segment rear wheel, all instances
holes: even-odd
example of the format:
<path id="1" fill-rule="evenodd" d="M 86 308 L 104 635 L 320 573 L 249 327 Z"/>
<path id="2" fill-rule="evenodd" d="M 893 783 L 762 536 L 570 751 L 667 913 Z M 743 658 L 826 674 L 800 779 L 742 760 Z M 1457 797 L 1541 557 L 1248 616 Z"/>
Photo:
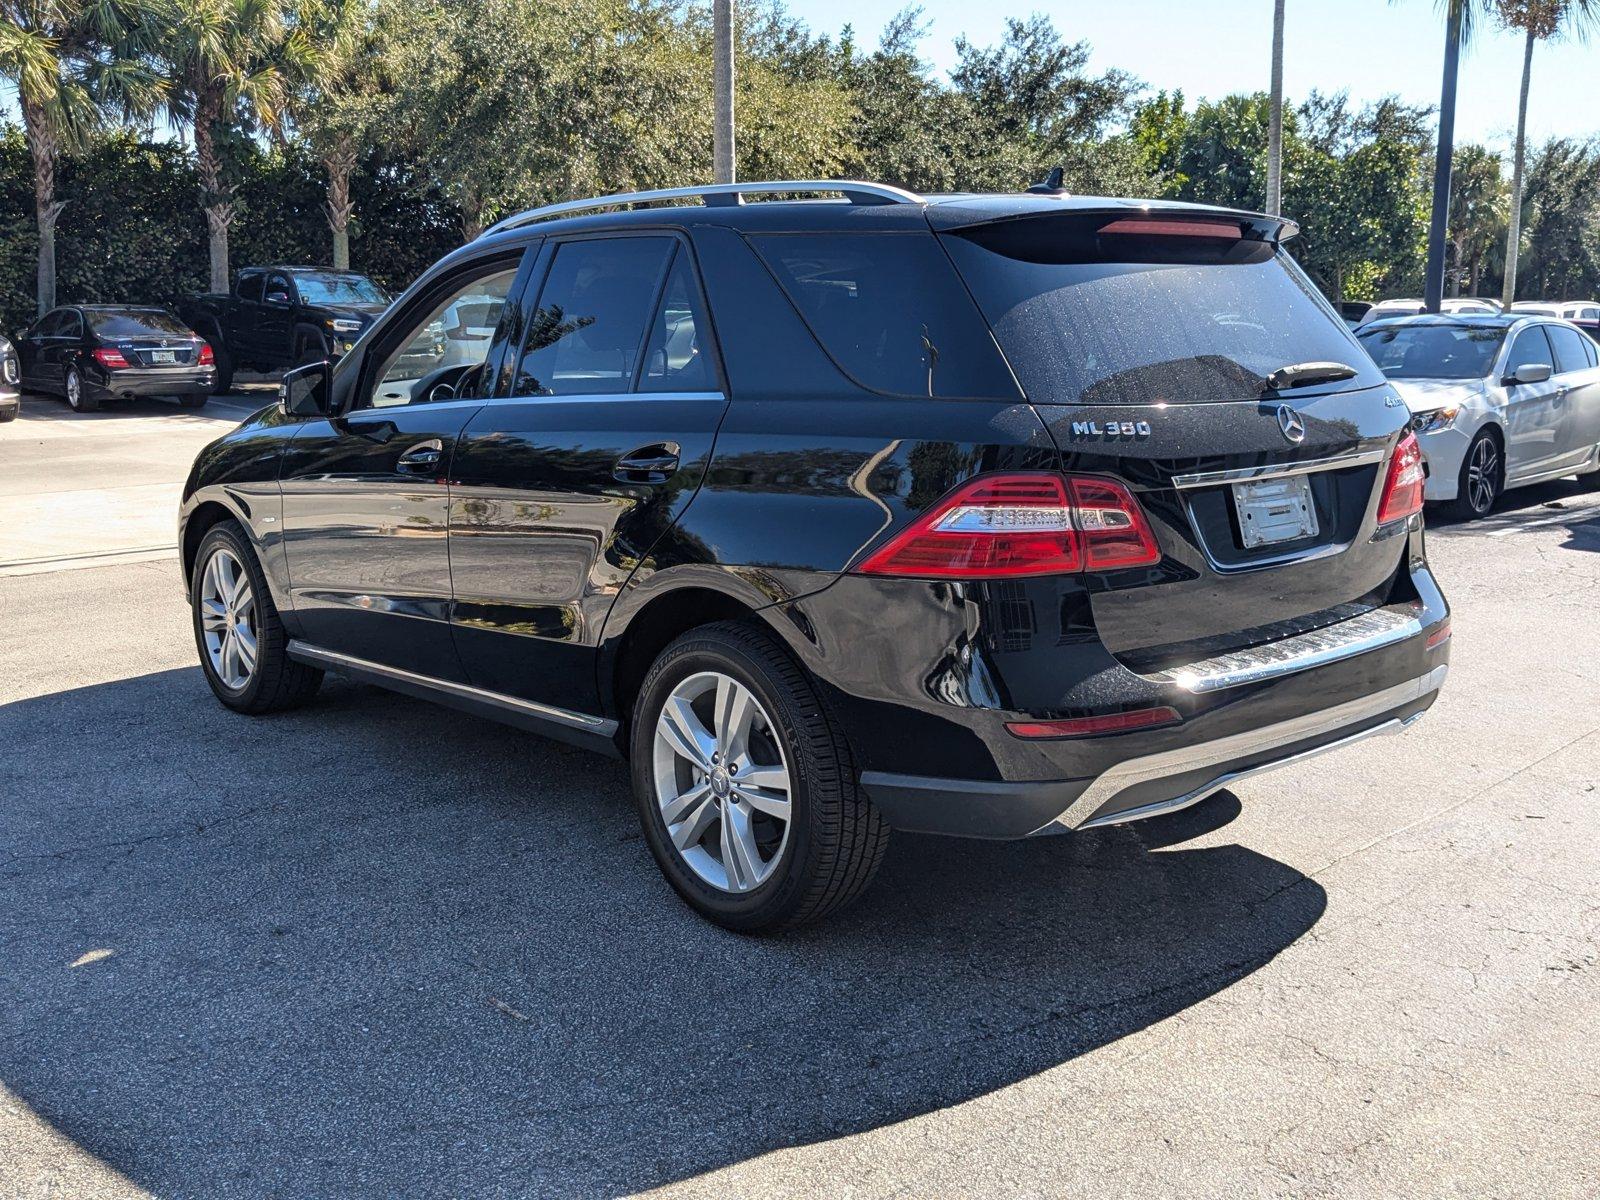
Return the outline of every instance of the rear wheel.
<path id="1" fill-rule="evenodd" d="M 80 371 L 76 366 L 68 367 L 64 387 L 64 396 L 69 406 L 76 412 L 93 412 L 98 410 L 100 406 L 99 401 L 87 394 Z"/>
<path id="2" fill-rule="evenodd" d="M 822 707 L 810 679 L 770 636 L 751 626 L 728 621 L 692 631 L 668 646 L 647 675 L 636 703 L 631 748 L 635 794 L 646 838 L 657 863 L 678 894 L 702 915 L 727 928 L 748 932 L 798 925 L 828 915 L 858 897 L 870 883 L 887 849 L 888 829 L 877 811 L 858 790 L 847 744 Z"/>
<path id="3" fill-rule="evenodd" d="M 289 709 L 304 703 L 318 690 L 324 673 L 287 656 L 288 638 L 268 590 L 264 575 L 242 527 L 235 521 L 223 521 L 207 532 L 196 556 L 191 587 L 192 620 L 202 668 L 215 695 L 223 704 L 240 712 L 258 714 Z"/>
<path id="4" fill-rule="evenodd" d="M 1478 433 L 1469 446 L 1460 471 L 1457 495 L 1452 505 L 1453 514 L 1463 519 L 1476 519 L 1487 515 L 1492 509 L 1503 487 L 1503 460 L 1499 440 L 1487 429 Z"/>
<path id="5" fill-rule="evenodd" d="M 214 378 L 211 391 L 212 395 L 226 395 L 231 391 L 234 371 L 232 358 L 220 346 L 219 341 L 213 341 L 214 363 Z"/>

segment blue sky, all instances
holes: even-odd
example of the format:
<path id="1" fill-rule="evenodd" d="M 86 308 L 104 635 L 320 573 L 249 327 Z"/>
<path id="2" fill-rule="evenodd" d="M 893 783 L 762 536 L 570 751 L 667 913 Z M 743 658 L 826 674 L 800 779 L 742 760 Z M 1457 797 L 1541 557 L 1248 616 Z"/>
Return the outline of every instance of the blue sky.
<path id="1" fill-rule="evenodd" d="M 922 48 L 924 58 L 942 71 L 954 63 L 954 39 L 961 34 L 982 45 L 1000 39 L 1006 17 L 1045 13 L 1070 41 L 1087 40 L 1093 47 L 1092 69 L 1123 68 L 1157 89 L 1181 88 L 1190 100 L 1268 87 L 1272 0 L 1059 0 L 1055 3 L 997 0 L 922 0 L 923 18 L 931 27 Z M 1316 87 L 1325 91 L 1348 90 L 1355 100 L 1369 100 L 1391 92 L 1412 103 L 1435 105 L 1438 100 L 1444 36 L 1443 20 L 1431 0 L 1286 0 L 1285 89 L 1292 99 Z M 1522 39 L 1485 21 L 1463 61 L 1457 115 L 1457 140 L 1485 141 L 1505 151 L 1514 133 L 1522 51 Z M 1542 44 L 1536 48 L 1529 118 L 1530 138 L 1600 134 L 1600 36 L 1586 44 Z M 788 9 L 818 32 L 835 33 L 851 22 L 861 44 L 869 46 L 906 0 L 791 0 Z"/>

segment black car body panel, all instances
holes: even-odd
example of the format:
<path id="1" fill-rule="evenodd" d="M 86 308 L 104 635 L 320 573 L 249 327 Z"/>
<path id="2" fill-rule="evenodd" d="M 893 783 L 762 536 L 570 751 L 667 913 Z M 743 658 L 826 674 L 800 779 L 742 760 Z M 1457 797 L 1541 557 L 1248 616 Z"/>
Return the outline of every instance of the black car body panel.
<path id="1" fill-rule="evenodd" d="M 136 306 L 104 305 L 75 305 L 51 310 L 17 337 L 22 387 L 26 390 L 64 396 L 68 372 L 77 370 L 84 394 L 97 401 L 156 396 L 204 396 L 210 392 L 215 370 L 206 359 L 210 351 L 201 337 L 166 310 Z M 98 358 L 96 351 L 115 352 L 115 367 Z"/>
<path id="2" fill-rule="evenodd" d="M 1354 378 L 1274 393 L 1253 376 L 1254 393 L 1196 404 L 1061 404 L 1025 394 L 998 320 L 946 244 L 984 224 L 1088 214 L 1196 214 L 1270 241 L 1286 231 L 1275 218 L 1188 206 L 1032 197 L 963 197 L 921 205 L 777 203 L 610 212 L 488 235 L 454 253 L 419 279 L 332 369 L 333 418 L 265 410 L 205 452 L 186 488 L 181 517 L 186 571 L 204 528 L 231 514 L 256 538 L 285 624 L 306 657 L 602 749 L 622 750 L 637 682 L 668 638 L 697 623 L 736 615 L 763 623 L 810 672 L 846 732 L 865 786 L 896 826 L 982 836 L 1016 836 L 1113 817 L 1173 801 L 1209 782 L 1411 718 L 1433 701 L 1448 656 L 1447 607 L 1426 566 L 1420 516 L 1378 524 L 1379 496 L 1407 414 L 1324 300 L 1304 301 L 1327 325 L 1320 346 L 1348 345 Z M 622 236 L 663 239 L 667 263 L 689 262 L 703 299 L 704 386 L 691 390 L 522 394 L 517 346 L 550 315 L 543 290 L 564 247 Z M 1124 482 L 1144 508 L 1160 550 L 1159 562 L 1132 569 L 970 581 L 863 576 L 857 566 L 963 482 L 999 472 L 1072 473 Z M 521 261 L 473 397 L 379 409 L 358 407 L 393 339 L 420 326 L 447 283 L 484 262 Z M 918 238 L 914 267 L 929 323 L 972 318 L 975 334 L 941 335 L 921 377 L 841 334 L 833 302 L 871 295 L 871 279 L 842 277 L 831 237 Z M 1318 530 L 1305 538 L 1246 550 L 1230 496 L 1236 480 L 1288 472 L 1307 479 Z M 1170 705 L 1181 724 L 1101 736 L 1035 740 L 1014 735 L 1007 724 L 1144 708 Z M 1248 659 L 1265 656 L 1248 680 L 1198 692 L 1180 680 L 1183 667 Z M 1305 666 L 1272 665 L 1270 650 L 1305 643 Z M 1186 767 L 1175 752 L 1214 743 L 1223 757 Z M 1368 644 L 1352 640 L 1363 615 L 1390 631 Z M 1153 763 L 1149 779 L 1114 774 L 1128 760 Z M 431 444 L 438 453 L 420 473 L 403 460 Z M 896 312 L 884 316 L 886 335 L 905 335 Z M 1318 636 L 1346 649 L 1315 650 Z"/>

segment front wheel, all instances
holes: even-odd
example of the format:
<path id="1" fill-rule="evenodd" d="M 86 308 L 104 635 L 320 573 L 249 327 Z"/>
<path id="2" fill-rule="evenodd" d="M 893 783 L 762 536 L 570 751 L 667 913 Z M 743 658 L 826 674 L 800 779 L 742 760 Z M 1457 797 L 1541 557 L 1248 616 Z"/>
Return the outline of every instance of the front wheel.
<path id="1" fill-rule="evenodd" d="M 270 596 L 265 577 L 241 525 L 233 521 L 222 521 L 207 532 L 196 555 L 191 588 L 192 620 L 203 671 L 215 695 L 224 705 L 241 712 L 258 714 L 294 708 L 308 700 L 318 690 L 324 673 L 287 657 L 288 636 Z"/>
<path id="2" fill-rule="evenodd" d="M 662 653 L 645 679 L 635 706 L 631 751 L 635 796 L 648 845 L 667 879 L 685 902 L 716 924 L 745 933 L 794 926 L 826 916 L 857 898 L 867 887 L 883 859 L 889 831 L 880 814 L 858 790 L 847 743 L 821 705 L 810 679 L 771 636 L 752 626 L 727 621 L 683 634 Z"/>
<path id="3" fill-rule="evenodd" d="M 64 396 L 70 408 L 77 412 L 93 412 L 99 410 L 99 401 L 87 394 L 80 371 L 76 366 L 68 367 L 64 387 Z"/>
<path id="4" fill-rule="evenodd" d="M 1476 435 L 1469 446 L 1460 471 L 1457 495 L 1452 505 L 1454 515 L 1466 521 L 1486 516 L 1491 510 L 1503 486 L 1503 462 L 1498 439 L 1486 429 Z"/>

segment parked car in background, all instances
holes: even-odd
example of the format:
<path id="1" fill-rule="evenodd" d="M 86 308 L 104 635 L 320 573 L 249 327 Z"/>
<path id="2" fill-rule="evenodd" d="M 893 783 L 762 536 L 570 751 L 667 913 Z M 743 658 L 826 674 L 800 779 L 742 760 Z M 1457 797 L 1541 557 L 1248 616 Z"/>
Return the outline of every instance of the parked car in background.
<path id="1" fill-rule="evenodd" d="M 76 412 L 95 411 L 108 401 L 138 397 L 172 397 L 185 407 L 202 407 L 212 387 L 215 371 L 213 349 L 204 339 L 166 310 L 154 307 L 118 305 L 78 305 L 53 309 L 17 338 L 22 390 L 62 396 Z"/>
<path id="2" fill-rule="evenodd" d="M 890 828 L 1006 839 L 1135 821 L 1188 806 L 1252 773 L 1410 723 L 1434 702 L 1448 667 L 1449 611 L 1424 556 L 1421 456 L 1399 397 L 1283 247 L 1295 225 L 1273 216 L 1188 205 L 1049 194 L 922 197 L 880 184 L 785 181 L 573 201 L 512 217 L 428 270 L 342 360 L 288 372 L 278 404 L 200 452 L 181 499 L 180 544 L 199 662 L 221 704 L 259 714 L 304 702 L 332 670 L 629 758 L 645 841 L 677 893 L 707 918 L 740 930 L 780 927 L 823 916 L 861 893 L 881 862 Z M 437 324 L 479 329 L 497 304 L 503 318 L 457 362 L 418 374 L 407 353 Z"/>
<path id="3" fill-rule="evenodd" d="M 390 305 L 391 295 L 369 277 L 353 272 L 311 267 L 271 266 L 241 270 L 232 292 L 200 295 L 179 306 L 182 316 L 211 341 L 217 355 L 216 392 L 223 393 L 231 389 L 234 372 L 241 370 L 272 373 L 297 365 L 336 358 L 350 348 L 369 324 Z M 444 356 L 442 344 L 434 361 Z"/>
<path id="4" fill-rule="evenodd" d="M 1393 299 L 1379 302 L 1370 306 L 1357 325 L 1358 327 L 1377 320 L 1423 314 L 1425 306 L 1421 299 Z M 1490 300 L 1474 297 L 1456 297 L 1444 300 L 1441 305 L 1441 313 L 1453 315 L 1498 315 L 1501 310 L 1498 304 Z"/>
<path id="5" fill-rule="evenodd" d="M 1338 305 L 1341 315 L 1347 326 L 1353 329 L 1360 325 L 1366 316 L 1374 306 L 1371 302 L 1359 301 L 1344 301 Z"/>
<path id="6" fill-rule="evenodd" d="M 1529 316 L 1563 317 L 1562 305 L 1553 302 L 1531 301 L 1519 301 L 1513 303 L 1509 311 L 1514 314 Z"/>
<path id="7" fill-rule="evenodd" d="M 20 396 L 18 389 L 20 382 L 20 365 L 13 345 L 5 336 L 0 336 L 0 424 L 15 420 L 20 410 Z"/>
<path id="8" fill-rule="evenodd" d="M 1561 316 L 1581 329 L 1592 339 L 1600 344 L 1600 303 L 1593 301 L 1568 301 L 1561 305 Z"/>
<path id="9" fill-rule="evenodd" d="M 1359 333 L 1359 339 L 1407 403 L 1429 469 L 1424 498 L 1448 504 L 1463 518 L 1487 515 L 1503 491 L 1564 476 L 1600 471 L 1600 350 L 1570 323 L 1519 314 L 1490 317 L 1427 316 L 1393 319 L 1366 326 Z"/>

